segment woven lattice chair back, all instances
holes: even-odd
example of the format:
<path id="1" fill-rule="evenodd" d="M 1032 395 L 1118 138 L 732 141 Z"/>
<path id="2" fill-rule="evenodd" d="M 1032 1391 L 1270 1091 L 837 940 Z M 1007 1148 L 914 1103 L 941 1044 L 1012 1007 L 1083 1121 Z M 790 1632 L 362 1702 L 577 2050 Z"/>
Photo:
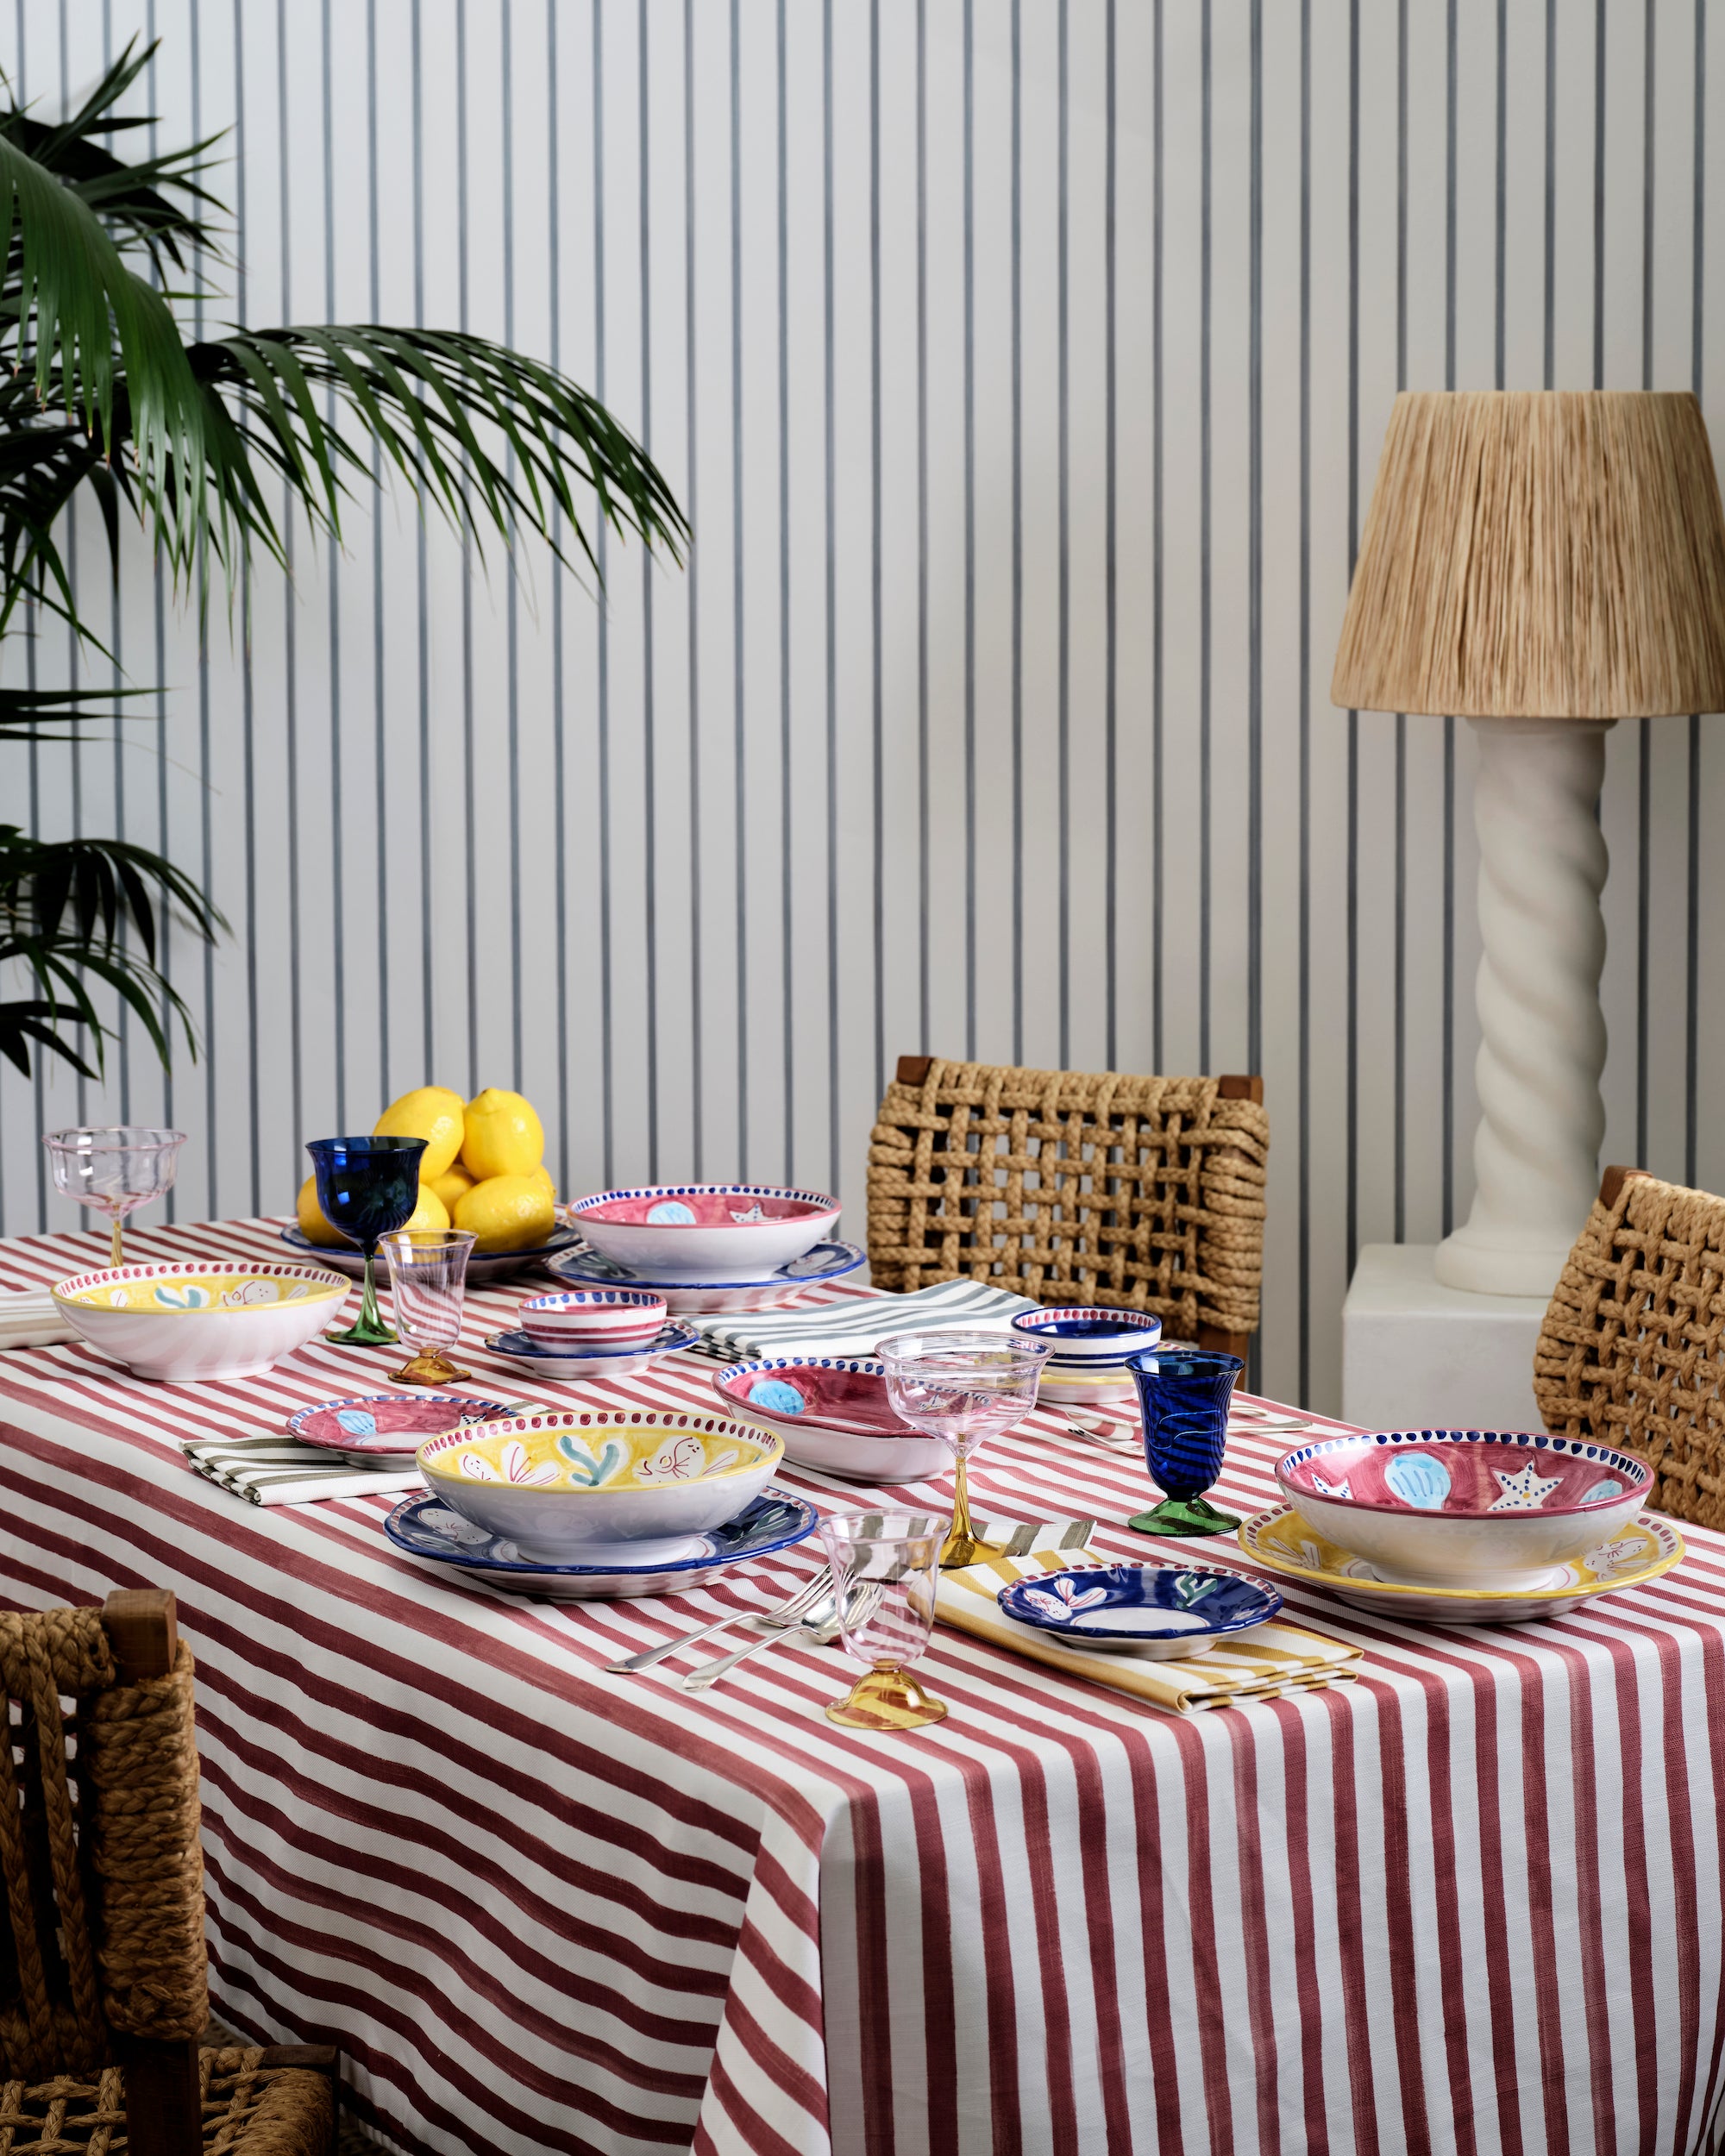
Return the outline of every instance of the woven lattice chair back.
<path id="1" fill-rule="evenodd" d="M 1618 1445 L 1645 1458 L 1655 1473 L 1654 1507 L 1708 1526 L 1725 1528 L 1725 1199 L 1618 1168 L 1609 1171 L 1548 1307 L 1534 1354 L 1534 1394 L 1546 1430 Z"/>
<path id="2" fill-rule="evenodd" d="M 884 1098 L 871 1139 L 868 1181 L 868 1240 L 872 1276 L 878 1287 L 901 1293 L 958 1276 L 985 1280 L 1050 1304 L 1088 1304 L 1146 1311 L 1159 1315 L 1170 1336 L 1239 1346 L 1258 1325 L 1269 1129 L 1258 1079 L 1166 1078 L 1051 1071 L 905 1057 Z"/>
<path id="3" fill-rule="evenodd" d="M 182 1644 L 168 1675 L 125 1683 L 102 1611 L 94 1608 L 0 1614 L 0 1670 L 9 1702 L 10 1742 L 0 1746 L 0 1863 L 9 1921 L 0 1931 L 0 2084 L 90 2073 L 112 2056 L 116 2038 L 193 2039 L 208 2021 L 191 1657 Z"/>

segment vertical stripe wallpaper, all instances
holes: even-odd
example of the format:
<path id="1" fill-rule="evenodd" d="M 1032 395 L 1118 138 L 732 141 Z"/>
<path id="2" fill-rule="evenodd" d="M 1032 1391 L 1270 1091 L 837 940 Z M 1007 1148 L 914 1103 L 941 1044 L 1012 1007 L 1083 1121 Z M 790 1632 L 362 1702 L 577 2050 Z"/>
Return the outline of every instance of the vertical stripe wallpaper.
<path id="1" fill-rule="evenodd" d="M 112 735 L 3 752 L 9 817 L 160 844 L 206 880 L 233 928 L 217 951 L 170 946 L 200 1045 L 165 1079 L 135 1027 L 121 1031 L 103 1086 L 0 1075 L 0 1219 L 11 1232 L 69 1218 L 45 1186 L 36 1133 L 53 1120 L 176 1121 L 189 1131 L 179 1218 L 287 1207 L 304 1172 L 303 1138 L 369 1122 L 409 1085 L 516 1086 L 541 1106 L 561 1186 L 739 1174 L 840 1188 L 859 1232 L 866 1137 L 884 1075 L 905 1050 L 1138 1071 L 1263 1070 L 1274 1133 L 1262 1384 L 1321 1407 L 1337 1403 L 1339 1300 L 1361 1242 L 1436 1239 L 1467 1209 L 1474 1112 L 1472 745 L 1465 725 L 1331 709 L 1333 646 L 1389 404 L 1397 386 L 1693 386 L 1725 429 L 1725 218 L 1707 216 L 1707 151 L 1725 85 L 1696 0 L 17 0 L 0 17 L 5 67 L 41 110 L 57 112 L 135 33 L 162 41 L 135 98 L 164 146 L 221 130 L 234 259 L 181 304 L 201 323 L 367 318 L 468 326 L 555 359 L 643 436 L 694 522 L 687 569 L 603 541 L 604 605 L 539 547 L 480 554 L 392 492 L 354 500 L 339 555 L 294 534 L 290 578 L 261 563 L 204 635 L 135 537 L 111 597 L 98 530 L 76 512 L 75 573 L 113 657 L 73 650 L 59 623 L 7 640 L 16 677 L 147 687 Z M 1703 952 L 1725 913 L 1716 849 L 1725 746 L 1710 718 L 1619 725 L 1608 748 L 1608 1156 L 1725 1186 L 1725 1137 L 1703 1110 L 1725 1075 L 1725 987 Z"/>

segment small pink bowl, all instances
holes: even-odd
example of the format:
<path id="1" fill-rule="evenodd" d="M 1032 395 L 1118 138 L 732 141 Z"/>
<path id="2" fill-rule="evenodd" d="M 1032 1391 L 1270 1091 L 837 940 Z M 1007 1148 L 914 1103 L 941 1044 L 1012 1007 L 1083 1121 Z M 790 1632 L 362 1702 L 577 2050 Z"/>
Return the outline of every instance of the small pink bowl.
<path id="1" fill-rule="evenodd" d="M 520 1324 L 531 1338 L 549 1346 L 568 1346 L 578 1342 L 617 1347 L 656 1338 L 667 1322 L 667 1306 L 662 1297 L 650 1293 L 622 1289 L 593 1289 L 544 1294 L 526 1300 L 519 1309 Z"/>

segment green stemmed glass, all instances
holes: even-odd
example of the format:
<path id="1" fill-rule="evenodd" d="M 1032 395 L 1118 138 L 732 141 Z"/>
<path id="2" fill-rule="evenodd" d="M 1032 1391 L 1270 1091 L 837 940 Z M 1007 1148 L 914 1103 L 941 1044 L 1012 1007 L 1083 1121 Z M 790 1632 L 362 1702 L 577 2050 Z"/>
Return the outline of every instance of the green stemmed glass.
<path id="1" fill-rule="evenodd" d="M 323 1336 L 334 1344 L 367 1347 L 396 1344 L 398 1335 L 380 1319 L 376 1301 L 374 1269 L 380 1238 L 405 1225 L 418 1201 L 420 1162 L 426 1141 L 413 1137 L 345 1137 L 307 1142 L 306 1149 L 313 1161 L 318 1202 L 326 1221 L 362 1250 L 364 1263 L 362 1307 L 359 1320 L 349 1329 Z"/>

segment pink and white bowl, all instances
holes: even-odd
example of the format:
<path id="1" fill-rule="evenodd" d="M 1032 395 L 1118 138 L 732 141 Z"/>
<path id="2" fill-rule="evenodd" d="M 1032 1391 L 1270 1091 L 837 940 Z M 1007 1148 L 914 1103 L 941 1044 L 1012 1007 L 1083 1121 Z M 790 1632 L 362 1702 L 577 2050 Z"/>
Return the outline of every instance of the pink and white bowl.
<path id="1" fill-rule="evenodd" d="M 1634 1520 L 1652 1493 L 1653 1476 L 1645 1463 L 1627 1453 L 1584 1440 L 1532 1432 L 1405 1431 L 1342 1437 L 1297 1448 L 1279 1461 L 1275 1474 L 1283 1495 L 1315 1533 L 1366 1561 L 1382 1581 L 1397 1585 L 1498 1591 L 1535 1590 L 1550 1583 L 1561 1567 L 1617 1535 Z"/>
<path id="2" fill-rule="evenodd" d="M 527 1299 L 519 1307 L 520 1326 L 537 1344 L 578 1352 L 584 1349 L 622 1347 L 654 1339 L 667 1322 L 667 1305 L 662 1296 L 647 1290 L 591 1289 L 542 1294 Z"/>
<path id="3" fill-rule="evenodd" d="M 829 1236 L 840 1215 L 839 1201 L 824 1194 L 773 1187 L 724 1184 L 656 1187 L 600 1193 L 574 1201 L 568 1217 L 594 1251 L 641 1275 L 644 1281 L 757 1282 L 806 1254 Z"/>

